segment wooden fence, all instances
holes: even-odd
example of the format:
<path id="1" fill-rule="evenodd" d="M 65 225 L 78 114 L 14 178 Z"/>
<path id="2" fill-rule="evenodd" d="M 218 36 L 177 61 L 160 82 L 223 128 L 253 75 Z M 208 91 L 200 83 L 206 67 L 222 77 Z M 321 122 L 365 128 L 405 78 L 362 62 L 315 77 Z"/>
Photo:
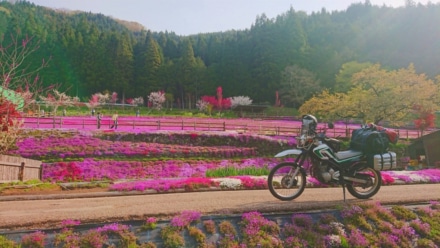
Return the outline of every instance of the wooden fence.
<path id="1" fill-rule="evenodd" d="M 42 170 L 41 166 L 42 162 L 40 161 L 18 157 L 11 156 L 5 155 L 0 155 L 0 183 L 16 181 L 25 181 L 33 179 L 40 179 L 41 181 Z"/>
<path id="2" fill-rule="evenodd" d="M 280 122 L 268 120 L 254 120 L 250 119 L 237 121 L 236 119 L 216 119 L 212 118 L 208 119 L 198 118 L 164 118 L 160 119 L 150 118 L 119 118 L 118 125 L 119 130 L 129 130 L 139 129 L 148 131 L 159 130 L 212 131 L 231 131 L 241 133 L 249 133 L 274 136 L 276 135 L 289 136 L 297 136 L 300 131 L 300 124 L 293 121 L 288 121 Z M 64 128 L 87 129 L 97 129 L 97 122 L 96 118 L 88 117 L 52 117 L 50 118 L 25 118 L 24 127 L 48 128 Z M 339 127 L 326 130 L 327 135 L 331 137 L 342 138 L 349 138 L 353 130 L 357 127 Z M 393 129 L 398 132 L 400 139 L 413 139 L 421 137 L 420 130 L 404 129 Z M 101 129 L 109 129 L 113 122 L 110 118 L 103 118 L 101 122 Z M 320 132 L 325 129 L 325 125 L 319 123 L 318 128 Z"/>

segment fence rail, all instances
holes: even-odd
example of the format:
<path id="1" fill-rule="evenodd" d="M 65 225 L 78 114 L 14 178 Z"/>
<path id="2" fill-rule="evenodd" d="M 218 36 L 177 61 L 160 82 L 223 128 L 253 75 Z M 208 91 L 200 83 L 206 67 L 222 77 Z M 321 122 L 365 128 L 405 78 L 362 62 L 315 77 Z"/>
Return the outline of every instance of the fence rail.
<path id="1" fill-rule="evenodd" d="M 280 135 L 285 136 L 297 136 L 300 131 L 300 123 L 296 121 L 285 121 L 242 119 L 224 119 L 182 118 L 128 118 L 120 117 L 118 123 L 118 129 L 123 131 L 138 130 L 152 131 L 155 130 L 170 130 L 193 131 L 232 131 L 240 133 L 249 133 L 274 136 Z M 35 128 L 65 128 L 88 129 L 90 130 L 97 129 L 97 122 L 96 118 L 88 117 L 29 117 L 24 118 L 24 127 Z M 341 138 L 349 138 L 353 130 L 359 128 L 359 125 L 345 126 L 338 125 L 333 129 L 326 129 L 327 136 Z M 420 130 L 404 129 L 393 129 L 398 132 L 400 139 L 413 139 L 421 137 Z M 114 122 L 109 118 L 103 118 L 101 122 L 101 129 L 108 129 Z M 319 124 L 318 129 L 321 133 L 325 128 L 325 124 Z"/>

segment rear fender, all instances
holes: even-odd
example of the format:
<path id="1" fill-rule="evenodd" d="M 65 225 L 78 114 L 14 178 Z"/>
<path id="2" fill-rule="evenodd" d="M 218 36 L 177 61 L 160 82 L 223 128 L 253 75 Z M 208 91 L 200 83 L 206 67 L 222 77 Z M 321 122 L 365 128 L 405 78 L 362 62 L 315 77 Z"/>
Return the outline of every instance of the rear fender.
<path id="1" fill-rule="evenodd" d="M 290 155 L 300 155 L 303 151 L 299 149 L 288 149 L 290 150 L 286 150 L 279 153 L 274 156 L 276 157 L 282 157 Z"/>

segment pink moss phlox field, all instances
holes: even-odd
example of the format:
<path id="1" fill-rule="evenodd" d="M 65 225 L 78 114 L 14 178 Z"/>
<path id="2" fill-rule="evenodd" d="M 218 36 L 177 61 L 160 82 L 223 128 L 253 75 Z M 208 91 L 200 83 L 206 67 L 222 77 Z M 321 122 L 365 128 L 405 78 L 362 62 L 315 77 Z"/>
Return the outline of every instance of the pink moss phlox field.
<path id="1" fill-rule="evenodd" d="M 217 187 L 219 183 L 212 180 L 208 178 L 188 178 L 184 179 L 157 179 L 141 181 L 124 182 L 115 184 L 109 186 L 109 190 L 114 191 L 137 191 L 154 190 L 158 192 L 166 192 L 172 190 L 179 189 L 183 189 L 194 190 L 194 188 L 202 188 Z"/>
<path id="2" fill-rule="evenodd" d="M 224 168 L 234 170 L 250 168 L 269 169 L 281 162 L 292 162 L 292 158 L 273 158 L 275 153 L 265 154 L 269 151 L 290 149 L 289 144 L 295 144 L 281 137 L 273 138 L 255 135 L 219 132 L 179 132 L 123 133 L 99 134 L 83 131 L 51 131 L 29 133 L 17 143 L 17 149 L 10 153 L 43 161 L 42 168 L 42 180 L 53 182 L 75 182 L 110 181 L 115 182 L 136 180 L 141 181 L 127 186 L 119 185 L 122 191 L 131 188 L 135 190 L 156 189 L 161 192 L 171 188 L 182 187 L 189 190 L 194 190 L 201 186 L 186 182 L 155 181 L 159 179 L 174 179 L 205 178 L 208 170 L 214 170 Z M 426 169 L 415 171 L 381 171 L 384 185 L 399 183 L 440 183 L 440 169 Z M 267 187 L 267 182 L 262 178 L 242 177 L 240 189 L 262 189 Z M 313 178 L 307 177 L 308 186 L 317 187 L 327 187 Z M 156 186 L 150 185 L 152 179 L 157 184 Z"/>
<path id="3" fill-rule="evenodd" d="M 266 189 L 268 188 L 267 181 L 265 178 L 256 178 L 248 176 L 233 176 L 230 178 L 235 178 L 240 180 L 241 182 L 242 187 L 246 189 Z"/>
<path id="4" fill-rule="evenodd" d="M 227 167 L 233 167 L 239 169 L 250 167 L 261 168 L 265 166 L 271 167 L 277 164 L 280 160 L 273 158 L 255 158 L 212 160 L 196 160 L 192 159 L 176 160 L 132 161 L 96 160 L 92 158 L 87 158 L 82 161 L 66 162 L 43 163 L 43 180 L 49 180 L 59 182 L 73 179 L 85 181 L 133 179 L 158 178 L 176 178 L 199 177 L 205 177 L 206 170 Z M 76 172 L 79 174 L 74 174 Z"/>
<path id="5" fill-rule="evenodd" d="M 255 155 L 255 148 L 242 147 L 219 146 L 219 147 L 176 145 L 140 142 L 116 141 L 110 141 L 88 136 L 78 135 L 74 137 L 56 137 L 52 136 L 44 139 L 34 138 L 35 137 L 27 138 L 17 143 L 18 149 L 12 153 L 28 158 L 78 158 L 102 156 L 148 157 L 166 156 L 172 158 L 202 156 L 224 158 L 239 156 L 243 156 L 247 157 Z"/>
<path id="6" fill-rule="evenodd" d="M 184 189 L 187 191 L 192 191 L 196 189 L 205 188 L 209 188 L 214 187 L 218 189 L 220 183 L 216 180 L 208 178 L 187 178 L 185 179 L 155 179 L 142 181 L 122 182 L 114 184 L 109 186 L 109 190 L 114 191 L 139 191 L 154 190 L 158 192 L 164 192 L 172 190 L 180 189 Z M 260 178 L 255 178 L 248 176 L 235 176 L 229 178 L 234 178 L 239 179 L 243 188 L 248 189 L 267 189 L 267 183 L 266 179 Z"/>
<path id="7" fill-rule="evenodd" d="M 382 177 L 382 182 L 385 186 L 386 185 L 394 183 L 394 181 L 395 181 L 393 177 L 386 173 L 381 173 Z"/>

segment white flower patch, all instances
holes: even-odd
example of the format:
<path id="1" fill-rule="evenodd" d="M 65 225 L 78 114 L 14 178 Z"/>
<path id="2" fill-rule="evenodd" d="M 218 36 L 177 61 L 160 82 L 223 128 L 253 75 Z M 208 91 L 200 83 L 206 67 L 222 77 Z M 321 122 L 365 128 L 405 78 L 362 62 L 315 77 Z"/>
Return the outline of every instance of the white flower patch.
<path id="1" fill-rule="evenodd" d="M 393 178 L 398 178 L 398 176 L 406 176 L 410 178 L 411 179 L 411 183 L 416 183 L 420 182 L 423 183 L 427 183 L 431 181 L 429 176 L 423 175 L 418 174 L 417 171 L 391 171 L 390 176 L 395 177 Z"/>
<path id="2" fill-rule="evenodd" d="M 346 234 L 344 229 L 344 225 L 342 223 L 338 222 L 331 222 L 330 225 L 331 226 L 335 228 L 338 232 L 339 235 L 341 235 L 345 236 Z"/>
<path id="3" fill-rule="evenodd" d="M 327 235 L 328 243 L 329 247 L 340 247 L 342 242 L 341 241 L 341 237 L 338 235 Z"/>
<path id="4" fill-rule="evenodd" d="M 214 181 L 219 181 L 220 183 L 219 185 L 221 189 L 240 189 L 242 186 L 241 180 L 236 178 L 218 178 L 216 179 L 211 179 Z"/>
<path id="5" fill-rule="evenodd" d="M 426 183 L 430 182 L 430 178 L 427 176 L 416 174 L 411 174 L 409 175 L 411 179 L 411 180 L 413 183 L 418 182 L 422 182 Z"/>

